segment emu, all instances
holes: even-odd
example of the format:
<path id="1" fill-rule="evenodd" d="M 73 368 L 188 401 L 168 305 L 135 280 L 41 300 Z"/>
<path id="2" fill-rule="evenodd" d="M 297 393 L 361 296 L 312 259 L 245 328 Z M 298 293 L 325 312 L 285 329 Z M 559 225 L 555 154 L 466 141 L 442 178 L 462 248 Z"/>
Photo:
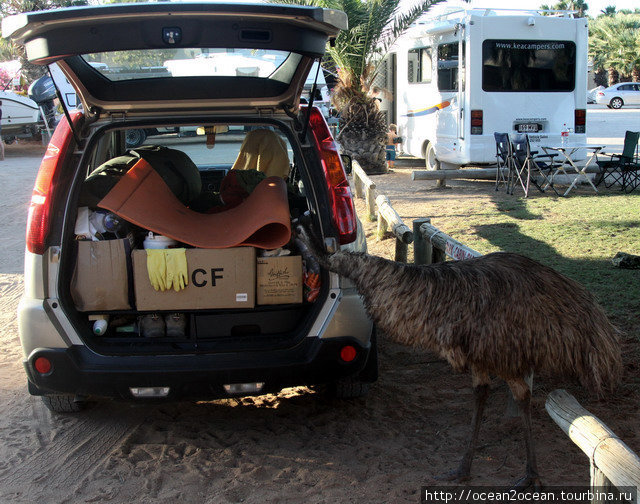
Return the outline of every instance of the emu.
<path id="1" fill-rule="evenodd" d="M 363 298 L 368 315 L 390 339 L 399 343 L 437 351 L 456 371 L 471 370 L 475 401 L 470 442 L 458 468 L 439 478 L 462 481 L 469 477 L 484 407 L 488 395 L 491 375 L 505 380 L 514 397 L 524 424 L 524 436 L 527 460 L 525 475 L 515 484 L 520 488 L 541 487 L 531 432 L 531 393 L 525 379 L 533 373 L 549 374 L 567 378 L 577 378 L 583 386 L 599 395 L 614 388 L 621 378 L 622 362 L 618 333 L 592 295 L 580 284 L 550 268 L 522 255 L 500 252 L 473 259 L 420 266 L 399 263 L 366 254 L 341 251 L 330 254 L 317 245 L 302 226 L 297 227 L 298 234 L 323 266 L 352 280 Z"/>

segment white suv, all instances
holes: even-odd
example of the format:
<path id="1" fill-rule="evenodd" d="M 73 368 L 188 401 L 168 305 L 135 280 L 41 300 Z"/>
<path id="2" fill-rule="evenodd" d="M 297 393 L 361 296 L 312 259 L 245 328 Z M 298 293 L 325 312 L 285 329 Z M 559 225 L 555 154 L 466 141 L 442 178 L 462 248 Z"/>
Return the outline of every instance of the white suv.
<path id="1" fill-rule="evenodd" d="M 274 392 L 286 386 L 325 384 L 340 396 L 360 396 L 377 376 L 375 331 L 352 284 L 332 272 L 319 270 L 291 234 L 291 220 L 306 215 L 323 235 L 327 247 L 365 248 L 342 161 L 322 114 L 315 107 L 300 107 L 299 98 L 310 67 L 323 56 L 326 43 L 347 26 L 344 12 L 319 8 L 263 4 L 173 3 L 81 7 L 22 14 L 3 19 L 2 34 L 25 46 L 32 63 L 58 64 L 74 87 L 83 106 L 58 124 L 38 174 L 29 211 L 25 265 L 25 292 L 17 313 L 30 394 L 40 395 L 53 411 L 77 411 L 93 398 L 115 398 L 128 400 L 197 399 Z M 164 292 L 153 289 L 153 272 L 169 273 L 177 254 L 187 258 L 186 287 Z M 127 150 L 127 133 L 138 130 L 156 132 L 141 149 Z M 129 201 L 135 210 L 108 203 L 125 186 L 134 188 Z M 154 255 L 149 248 L 153 239 L 179 248 Z M 269 139 L 260 152 L 250 150 L 256 136 Z M 222 302 L 211 293 L 229 290 L 231 298 Z M 269 165 L 269 155 L 280 158 L 278 166 Z M 167 262 L 150 264 L 152 256 Z"/>

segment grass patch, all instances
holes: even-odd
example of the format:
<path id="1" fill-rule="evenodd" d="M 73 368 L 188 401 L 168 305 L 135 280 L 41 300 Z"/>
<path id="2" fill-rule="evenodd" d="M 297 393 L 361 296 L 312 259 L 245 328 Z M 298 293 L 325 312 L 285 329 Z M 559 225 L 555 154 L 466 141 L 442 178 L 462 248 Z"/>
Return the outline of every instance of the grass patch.
<path id="1" fill-rule="evenodd" d="M 565 198 L 540 197 L 525 199 L 503 200 L 473 205 L 465 216 L 440 218 L 434 224 L 457 239 L 483 253 L 500 250 L 521 253 L 553 267 L 583 284 L 596 295 L 608 312 L 619 322 L 623 319 L 637 319 L 637 312 L 640 305 L 640 270 L 626 270 L 613 267 L 611 259 L 619 250 L 640 255 L 640 195 L 633 194 L 627 195 L 606 193 L 598 195 L 584 195 Z"/>

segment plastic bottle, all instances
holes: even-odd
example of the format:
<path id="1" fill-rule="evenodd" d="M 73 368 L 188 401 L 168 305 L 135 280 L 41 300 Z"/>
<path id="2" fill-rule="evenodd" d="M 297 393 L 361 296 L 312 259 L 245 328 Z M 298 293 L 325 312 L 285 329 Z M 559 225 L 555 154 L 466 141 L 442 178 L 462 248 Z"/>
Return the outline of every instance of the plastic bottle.
<path id="1" fill-rule="evenodd" d="M 101 316 L 95 320 L 93 326 L 93 330 L 94 334 L 99 336 L 104 335 L 107 329 L 108 325 L 108 316 Z"/>
<path id="2" fill-rule="evenodd" d="M 566 123 L 564 123 L 563 128 L 561 131 L 561 142 L 563 147 L 567 145 L 568 143 L 569 130 L 568 129 Z"/>
<path id="3" fill-rule="evenodd" d="M 151 232 L 149 232 L 144 241 L 143 244 L 144 249 L 163 249 L 172 248 L 178 245 L 176 241 L 168 237 L 159 234 L 155 235 Z"/>

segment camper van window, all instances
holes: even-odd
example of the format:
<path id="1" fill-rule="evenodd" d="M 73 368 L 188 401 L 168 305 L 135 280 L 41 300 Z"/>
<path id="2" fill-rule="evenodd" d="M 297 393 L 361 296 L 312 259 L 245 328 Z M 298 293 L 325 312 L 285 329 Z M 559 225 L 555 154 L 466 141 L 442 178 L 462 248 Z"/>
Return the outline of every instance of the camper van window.
<path id="1" fill-rule="evenodd" d="M 576 43 L 568 41 L 519 40 L 484 40 L 483 45 L 483 64 L 482 87 L 485 92 L 572 92 L 575 87 L 576 59 Z"/>
<path id="2" fill-rule="evenodd" d="M 432 79 L 432 67 L 431 48 L 427 47 L 422 48 L 412 49 L 408 51 L 408 83 L 430 83 Z"/>
<path id="3" fill-rule="evenodd" d="M 457 42 L 454 43 L 443 44 L 438 46 L 438 89 L 441 91 L 458 91 L 458 75 L 459 53 L 458 49 L 459 45 Z M 464 44 L 463 42 L 462 52 L 463 56 L 463 60 L 460 66 L 464 70 Z"/>

